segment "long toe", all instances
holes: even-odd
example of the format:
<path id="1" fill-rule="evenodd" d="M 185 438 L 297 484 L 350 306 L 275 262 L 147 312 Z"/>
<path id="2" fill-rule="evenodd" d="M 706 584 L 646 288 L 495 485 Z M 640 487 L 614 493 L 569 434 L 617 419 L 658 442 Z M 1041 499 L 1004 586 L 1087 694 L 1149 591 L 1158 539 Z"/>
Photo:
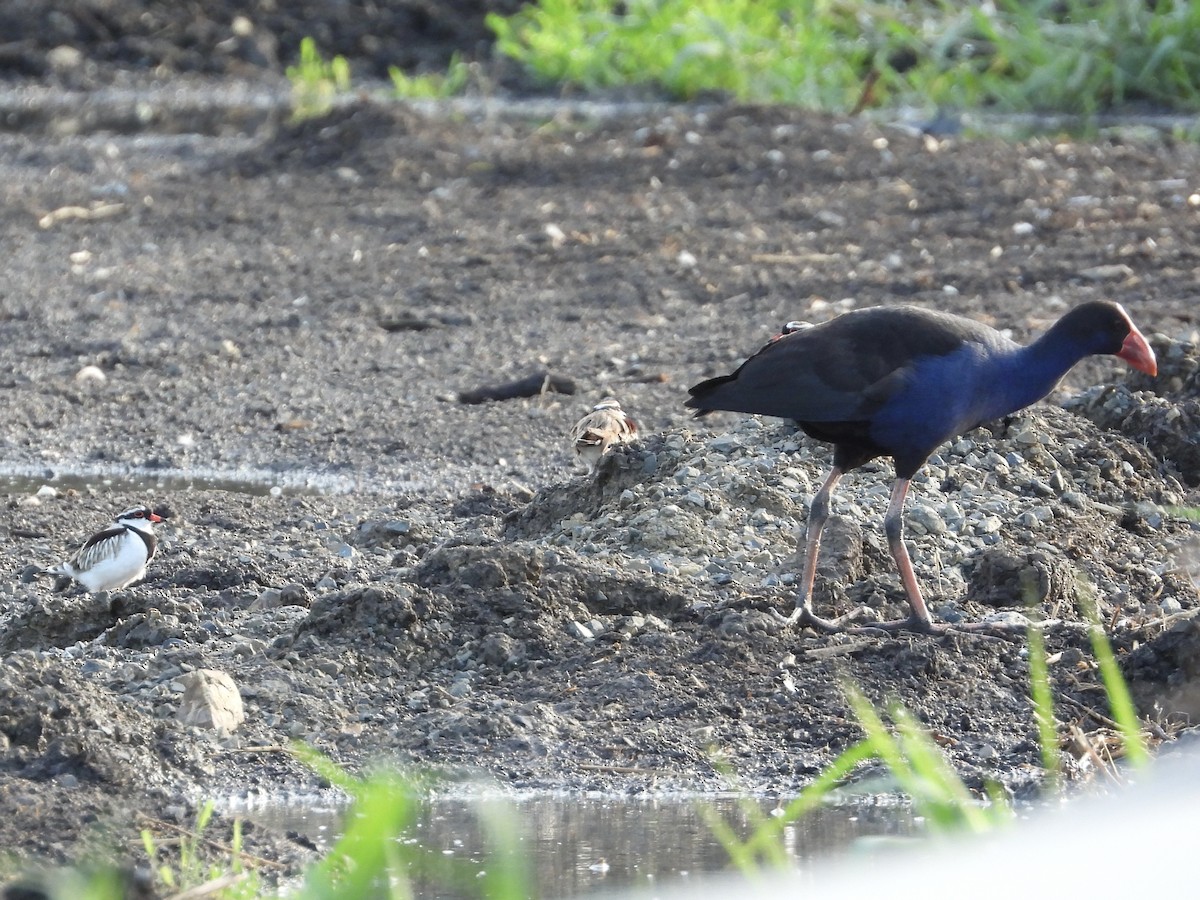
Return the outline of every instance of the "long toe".
<path id="1" fill-rule="evenodd" d="M 848 633 L 863 634 L 874 632 L 892 634 L 905 631 L 919 634 L 938 635 L 964 633 L 987 637 L 1014 639 L 1023 639 L 1027 630 L 1024 626 L 1009 622 L 967 622 L 950 624 L 930 621 L 913 615 L 904 619 L 867 624 L 851 629 L 845 629 Z"/>
<path id="2" fill-rule="evenodd" d="M 865 623 L 856 630 L 861 633 L 878 632 L 894 633 L 905 631 L 922 634 L 941 634 L 946 632 L 950 627 L 942 623 L 936 623 L 928 619 L 913 614 L 906 618 L 883 622 Z"/>
<path id="3" fill-rule="evenodd" d="M 978 634 L 985 634 L 1006 637 L 1024 638 L 1028 631 L 1029 626 L 1026 622 L 1008 621 L 996 621 L 977 621 L 958 623 L 946 627 L 950 630 Z"/>
<path id="4" fill-rule="evenodd" d="M 937 622 L 912 614 L 903 619 L 876 622 L 870 621 L 864 622 L 858 616 L 861 610 L 856 610 L 834 619 L 828 619 L 818 616 L 807 607 L 797 606 L 790 615 L 785 616 L 777 610 L 770 609 L 772 616 L 781 627 L 810 628 L 818 632 L 828 634 L 877 635 L 904 632 L 933 635 L 940 635 L 958 632 L 1012 638 L 1023 638 L 1027 629 L 1025 625 L 1013 622 L 981 621 L 950 624 Z"/>
<path id="5" fill-rule="evenodd" d="M 783 624 L 800 628 L 810 628 L 815 631 L 827 634 L 852 633 L 860 630 L 858 625 L 854 623 L 855 612 L 833 619 L 828 619 L 818 616 L 805 606 L 798 606 L 789 616 L 785 617 L 776 612 L 777 617 Z"/>

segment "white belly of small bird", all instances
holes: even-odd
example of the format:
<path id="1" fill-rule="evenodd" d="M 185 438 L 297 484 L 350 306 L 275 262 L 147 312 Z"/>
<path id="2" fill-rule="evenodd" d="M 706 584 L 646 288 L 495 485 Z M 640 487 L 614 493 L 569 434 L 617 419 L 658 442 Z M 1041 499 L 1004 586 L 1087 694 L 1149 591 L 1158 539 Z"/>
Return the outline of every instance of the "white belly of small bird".
<path id="1" fill-rule="evenodd" d="M 146 545 L 141 537 L 126 529 L 121 534 L 107 538 L 84 549 L 70 560 L 50 570 L 52 574 L 69 576 L 81 584 L 88 592 L 111 591 L 123 588 L 145 577 L 148 560 Z"/>

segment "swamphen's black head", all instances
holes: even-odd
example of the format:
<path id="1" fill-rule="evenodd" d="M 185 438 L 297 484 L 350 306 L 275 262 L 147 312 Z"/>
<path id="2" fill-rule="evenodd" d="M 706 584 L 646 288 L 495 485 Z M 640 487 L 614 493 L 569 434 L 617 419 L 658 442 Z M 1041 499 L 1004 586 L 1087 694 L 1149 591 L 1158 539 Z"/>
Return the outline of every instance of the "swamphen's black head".
<path id="1" fill-rule="evenodd" d="M 1070 346 L 1077 346 L 1087 354 L 1112 354 L 1122 359 L 1134 368 L 1153 376 L 1157 374 L 1156 357 L 1144 337 L 1121 306 L 1113 301 L 1090 301 L 1072 309 L 1054 324 L 1043 339 L 1057 341 Z"/>

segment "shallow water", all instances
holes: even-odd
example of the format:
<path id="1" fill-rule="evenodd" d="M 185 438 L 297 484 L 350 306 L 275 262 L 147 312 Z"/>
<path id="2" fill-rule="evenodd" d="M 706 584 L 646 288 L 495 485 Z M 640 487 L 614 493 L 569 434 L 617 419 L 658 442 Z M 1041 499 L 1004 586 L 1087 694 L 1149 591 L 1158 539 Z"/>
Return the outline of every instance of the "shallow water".
<path id="1" fill-rule="evenodd" d="M 292 114 L 291 88 L 279 78 L 248 80 L 190 75 L 162 83 L 153 80 L 136 86 L 115 86 L 77 92 L 39 84 L 22 84 L 0 87 L 0 119 L 9 131 L 48 130 L 60 135 L 102 133 L 105 141 L 115 134 L 143 137 L 156 133 L 172 147 L 180 135 L 213 135 L 226 140 L 270 130 Z M 975 134 L 1017 139 L 1049 134 L 1110 134 L 1149 138 L 1165 135 L 1196 135 L 1196 117 L 1163 113 L 1117 113 L 1089 116 L 1068 114 L 1008 113 L 978 110 L 944 113 L 925 108 L 907 107 L 868 110 L 863 117 L 936 135 Z M 671 102 L 546 97 L 464 96 L 440 99 L 398 99 L 387 82 L 362 80 L 355 88 L 331 99 L 333 108 L 353 104 L 366 95 L 382 103 L 398 103 L 432 116 L 469 116 L 479 118 L 572 118 L 607 121 L 682 108 Z M 694 102 L 684 107 L 694 112 L 717 107 Z"/>
<path id="2" fill-rule="evenodd" d="M 754 830 L 754 815 L 769 816 L 780 803 L 764 798 L 673 796 L 647 798 L 537 794 L 509 801 L 536 886 L 536 896 L 566 898 L 632 888 L 645 889 L 684 885 L 695 879 L 730 869 L 728 856 L 703 818 L 702 805 L 711 806 L 743 840 Z M 915 834 L 921 826 L 906 806 L 888 802 L 822 807 L 786 829 L 783 838 L 788 857 L 798 866 L 843 852 L 867 852 L 881 845 L 880 838 L 901 838 Z M 462 861 L 470 877 L 486 868 L 487 847 L 479 823 L 477 798 L 433 799 L 422 804 L 416 825 L 405 840 L 445 857 Z M 337 839 L 344 811 L 329 803 L 271 803 L 226 810 L 272 830 L 302 833 L 325 851 Z M 417 896 L 431 900 L 454 900 L 465 895 L 419 878 L 413 878 Z"/>
<path id="3" fill-rule="evenodd" d="M 121 491 L 132 494 L 181 490 L 216 490 L 260 496 L 301 495 L 331 495 L 355 492 L 375 493 L 413 491 L 428 488 L 425 483 L 412 481 L 371 482 L 352 475 L 314 472 L 300 469 L 276 472 L 258 469 L 221 470 L 203 467 L 180 468 L 141 468 L 122 465 L 75 466 L 61 469 L 37 465 L 0 464 L 0 489 L 11 494 L 35 493 L 45 485 L 60 491 L 71 489 L 85 493 L 92 490 Z"/>

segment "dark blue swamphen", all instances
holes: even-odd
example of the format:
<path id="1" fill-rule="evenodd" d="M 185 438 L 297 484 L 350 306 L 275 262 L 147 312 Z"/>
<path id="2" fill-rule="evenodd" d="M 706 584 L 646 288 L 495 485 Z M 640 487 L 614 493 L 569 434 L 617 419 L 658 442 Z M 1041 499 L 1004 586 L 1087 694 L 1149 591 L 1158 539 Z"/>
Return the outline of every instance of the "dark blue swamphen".
<path id="1" fill-rule="evenodd" d="M 686 403 L 699 417 L 717 409 L 794 419 L 807 435 L 834 445 L 833 469 L 811 502 L 803 571 L 794 611 L 786 622 L 830 632 L 844 630 L 842 623 L 817 617 L 811 608 L 811 595 L 820 541 L 834 488 L 845 473 L 879 456 L 894 458 L 896 477 L 883 526 L 912 610 L 908 619 L 869 627 L 937 632 L 919 588 L 903 540 L 903 507 L 911 478 L 932 452 L 944 442 L 983 423 L 1010 414 L 1046 396 L 1071 367 L 1088 355 L 1112 354 L 1151 376 L 1158 374 L 1155 354 L 1123 308 L 1114 302 L 1093 301 L 1070 310 L 1030 345 L 1021 346 L 984 324 L 963 317 L 906 306 L 863 308 L 809 328 L 793 322 L 732 373 L 693 385 Z"/>

